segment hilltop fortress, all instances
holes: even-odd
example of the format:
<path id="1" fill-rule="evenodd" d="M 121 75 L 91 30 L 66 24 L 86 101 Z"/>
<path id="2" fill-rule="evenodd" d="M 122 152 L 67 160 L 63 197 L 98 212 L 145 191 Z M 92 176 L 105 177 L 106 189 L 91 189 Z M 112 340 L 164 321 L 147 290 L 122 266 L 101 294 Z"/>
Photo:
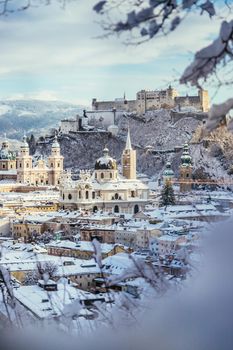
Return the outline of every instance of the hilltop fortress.
<path id="1" fill-rule="evenodd" d="M 97 101 L 96 97 L 92 101 L 92 110 L 97 111 L 102 111 L 115 109 L 117 111 L 133 112 L 141 115 L 149 111 L 155 110 L 163 108 L 168 109 L 177 108 L 175 109 L 181 110 L 185 108 L 192 108 L 197 111 L 204 112 L 208 112 L 209 108 L 209 96 L 207 90 L 199 90 L 197 95 L 193 96 L 185 95 L 187 96 L 179 96 L 177 90 L 176 90 L 170 86 L 164 90 L 142 90 L 136 93 L 136 100 L 127 100 L 125 96 L 122 98 L 115 99 L 114 101 Z"/>

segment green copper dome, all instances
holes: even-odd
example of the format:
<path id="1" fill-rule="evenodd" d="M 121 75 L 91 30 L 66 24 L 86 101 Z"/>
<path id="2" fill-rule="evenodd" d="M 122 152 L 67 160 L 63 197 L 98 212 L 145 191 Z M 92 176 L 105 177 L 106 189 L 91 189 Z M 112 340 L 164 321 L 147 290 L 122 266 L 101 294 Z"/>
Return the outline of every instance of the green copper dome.
<path id="1" fill-rule="evenodd" d="M 186 143 L 183 148 L 183 153 L 181 157 L 181 165 L 184 166 L 192 166 L 192 159 L 189 152 L 189 147 L 187 143 Z"/>

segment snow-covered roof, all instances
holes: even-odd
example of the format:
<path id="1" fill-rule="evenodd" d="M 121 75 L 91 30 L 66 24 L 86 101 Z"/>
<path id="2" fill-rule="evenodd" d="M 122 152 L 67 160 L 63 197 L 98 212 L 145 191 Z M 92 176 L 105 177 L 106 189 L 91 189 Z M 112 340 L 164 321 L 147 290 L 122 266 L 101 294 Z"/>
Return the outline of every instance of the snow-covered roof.
<path id="1" fill-rule="evenodd" d="M 77 250 L 82 251 L 87 251 L 95 253 L 94 252 L 94 247 L 92 243 L 93 242 L 85 241 L 79 241 L 78 243 L 66 240 L 62 240 L 64 241 L 53 241 L 47 244 L 46 246 L 49 247 L 69 249 Z M 104 253 L 108 253 L 115 248 L 113 244 L 103 243 L 101 245 L 101 252 Z"/>
<path id="2" fill-rule="evenodd" d="M 73 312 L 74 314 L 76 306 L 77 310 L 77 316 L 84 307 L 79 303 L 87 300 L 94 301 L 100 299 L 100 297 L 88 292 L 75 288 L 70 285 L 61 283 L 57 285 L 57 291 L 47 291 L 42 288 L 38 285 L 26 286 L 21 286 L 14 290 L 14 295 L 17 300 L 29 310 L 37 317 L 41 319 L 47 318 L 51 318 L 63 315 L 68 311 L 68 306 L 72 304 Z M 102 296 L 103 300 L 105 298 Z"/>

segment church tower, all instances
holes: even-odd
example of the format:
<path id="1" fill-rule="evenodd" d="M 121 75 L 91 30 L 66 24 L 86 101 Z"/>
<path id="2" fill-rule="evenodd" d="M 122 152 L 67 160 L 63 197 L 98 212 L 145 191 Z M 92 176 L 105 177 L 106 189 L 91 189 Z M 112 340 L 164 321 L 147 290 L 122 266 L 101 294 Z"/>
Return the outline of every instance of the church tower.
<path id="1" fill-rule="evenodd" d="M 29 151 L 29 146 L 27 142 L 26 135 L 24 135 L 22 145 L 21 145 L 19 154 L 16 159 L 17 177 L 17 181 L 21 183 L 31 183 L 32 179 L 31 180 L 32 166 L 32 156 L 30 156 Z"/>
<path id="2" fill-rule="evenodd" d="M 180 179 L 180 192 L 184 192 L 191 191 L 192 187 L 192 159 L 189 152 L 189 148 L 188 144 L 185 144 L 183 148 L 183 153 L 181 157 L 180 174 L 179 181 Z"/>
<path id="3" fill-rule="evenodd" d="M 127 139 L 125 148 L 122 155 L 122 173 L 125 178 L 130 179 L 136 179 L 136 151 L 132 149 L 129 128 L 128 130 Z"/>
<path id="4" fill-rule="evenodd" d="M 63 170 L 63 162 L 64 158 L 60 153 L 60 146 L 57 139 L 57 137 L 55 134 L 54 140 L 52 144 L 51 150 L 51 154 L 48 159 L 48 165 L 50 170 L 49 173 L 49 185 L 56 186 L 60 184 L 61 174 L 62 176 Z"/>

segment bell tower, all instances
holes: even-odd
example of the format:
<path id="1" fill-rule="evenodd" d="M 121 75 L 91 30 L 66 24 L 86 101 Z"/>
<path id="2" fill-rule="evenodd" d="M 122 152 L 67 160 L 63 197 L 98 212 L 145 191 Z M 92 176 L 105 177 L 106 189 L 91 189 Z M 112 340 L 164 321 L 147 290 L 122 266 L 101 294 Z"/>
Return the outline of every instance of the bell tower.
<path id="1" fill-rule="evenodd" d="M 31 180 L 32 164 L 32 156 L 30 156 L 29 151 L 29 146 L 27 142 L 26 135 L 24 135 L 22 145 L 21 145 L 19 154 L 16 159 L 17 177 L 17 181 L 21 183 L 31 183 L 32 179 Z"/>
<path id="2" fill-rule="evenodd" d="M 192 187 L 192 159 L 189 152 L 189 148 L 188 144 L 185 144 L 183 148 L 183 153 L 181 157 L 180 174 L 179 181 L 180 179 L 180 192 L 186 192 L 191 191 Z"/>
<path id="3" fill-rule="evenodd" d="M 57 139 L 57 135 L 55 135 L 54 140 L 52 144 L 51 150 L 51 154 L 48 159 L 48 165 L 50 170 L 49 175 L 49 185 L 56 186 L 60 184 L 61 174 L 62 176 L 63 170 L 63 162 L 64 158 L 60 153 L 60 144 L 59 144 Z"/>
<path id="4" fill-rule="evenodd" d="M 129 128 L 128 130 L 127 139 L 125 148 L 122 155 L 122 173 L 125 178 L 130 179 L 136 179 L 136 151 L 132 149 L 130 134 Z"/>

